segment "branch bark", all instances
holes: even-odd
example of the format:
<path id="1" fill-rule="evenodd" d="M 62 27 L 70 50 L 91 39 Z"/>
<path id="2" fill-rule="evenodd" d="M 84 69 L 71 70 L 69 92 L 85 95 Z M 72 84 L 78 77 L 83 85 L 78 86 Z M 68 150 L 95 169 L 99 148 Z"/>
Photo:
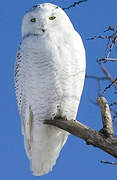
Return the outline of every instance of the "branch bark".
<path id="1" fill-rule="evenodd" d="M 92 145 L 99 148 L 108 153 L 117 158 L 117 139 L 112 136 L 113 132 L 110 136 L 110 134 L 107 136 L 104 131 L 99 131 L 99 132 L 94 130 L 83 124 L 75 120 L 65 120 L 61 118 L 55 118 L 57 119 L 49 120 L 45 120 L 44 124 L 51 125 L 55 126 L 64 130 L 84 140 L 85 140 L 88 145 Z M 107 112 L 108 111 L 103 109 L 108 109 L 104 107 L 106 106 L 100 106 L 101 110 L 101 113 L 103 110 L 103 116 L 109 116 L 111 115 L 107 113 Z M 98 97 L 102 100 L 102 104 L 103 103 L 103 99 L 102 97 Z M 110 131 L 111 127 L 111 125 L 109 128 Z M 105 121 L 107 119 L 106 117 Z M 108 127 L 107 125 L 106 127 Z M 107 131 L 108 133 L 108 130 Z"/>
<path id="2" fill-rule="evenodd" d="M 103 127 L 101 130 L 103 132 L 108 136 L 112 136 L 113 137 L 114 136 L 113 123 L 110 110 L 107 100 L 103 97 L 99 98 L 101 97 L 97 98 L 97 103 L 99 104 L 101 112 L 102 117 Z"/>
<path id="3" fill-rule="evenodd" d="M 103 58 L 99 60 L 104 61 L 117 61 L 116 57 L 115 59 L 113 58 Z"/>
<path id="4" fill-rule="evenodd" d="M 89 0 L 82 0 L 75 2 L 71 5 L 67 7 L 61 9 L 65 10 L 69 10 L 71 8 L 75 7 L 81 3 Z"/>

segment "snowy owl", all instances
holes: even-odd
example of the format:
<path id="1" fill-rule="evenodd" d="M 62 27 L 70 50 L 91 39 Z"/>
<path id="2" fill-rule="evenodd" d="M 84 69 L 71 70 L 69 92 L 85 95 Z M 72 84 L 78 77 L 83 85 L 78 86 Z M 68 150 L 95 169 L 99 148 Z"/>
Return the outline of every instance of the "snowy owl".
<path id="1" fill-rule="evenodd" d="M 42 124 L 45 119 L 53 119 L 57 116 L 70 120 L 76 118 L 78 107 L 80 100 L 84 82 L 85 74 L 85 50 L 80 35 L 75 30 L 71 22 L 65 12 L 59 7 L 55 5 L 47 3 L 33 6 L 25 15 L 22 24 L 22 41 L 18 50 L 15 65 L 15 89 L 19 112 L 22 122 L 22 132 L 24 136 L 24 143 L 27 155 L 30 160 L 32 173 L 36 176 L 40 176 L 45 174 L 52 170 L 52 169 L 55 164 L 60 152 L 68 137 L 68 133 L 54 126 Z"/>

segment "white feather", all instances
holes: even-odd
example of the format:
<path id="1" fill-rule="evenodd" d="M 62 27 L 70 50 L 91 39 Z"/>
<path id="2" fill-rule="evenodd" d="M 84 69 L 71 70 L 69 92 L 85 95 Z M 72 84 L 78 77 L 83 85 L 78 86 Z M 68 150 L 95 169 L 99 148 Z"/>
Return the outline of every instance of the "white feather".
<path id="1" fill-rule="evenodd" d="M 24 141 L 27 154 L 31 162 L 31 167 L 33 174 L 37 176 L 45 174 L 49 172 L 55 164 L 60 151 L 67 139 L 68 133 L 55 127 L 48 126 L 43 124 L 43 120 L 53 118 L 56 116 L 66 117 L 68 120 L 76 118 L 77 111 L 80 100 L 84 82 L 85 74 L 85 52 L 82 41 L 78 33 L 74 29 L 69 19 L 62 9 L 58 8 L 54 5 L 46 3 L 31 9 L 25 16 L 23 22 L 22 29 L 22 33 L 23 39 L 19 49 L 18 54 L 16 59 L 15 72 L 15 83 L 16 95 L 18 103 L 19 110 L 22 121 L 22 131 L 24 135 Z M 50 15 L 56 17 L 54 21 L 49 20 Z M 30 21 L 31 18 L 36 18 L 36 23 Z M 44 32 L 41 30 L 45 30 Z"/>

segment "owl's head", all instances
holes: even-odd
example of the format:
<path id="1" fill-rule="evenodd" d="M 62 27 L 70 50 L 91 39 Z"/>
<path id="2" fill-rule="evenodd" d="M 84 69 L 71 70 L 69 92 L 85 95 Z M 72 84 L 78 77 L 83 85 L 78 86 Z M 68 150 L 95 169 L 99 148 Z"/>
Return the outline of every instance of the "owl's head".
<path id="1" fill-rule="evenodd" d="M 43 4 L 37 5 L 35 6 L 26 13 L 23 20 L 22 27 L 22 36 L 23 38 L 28 35 L 32 34 L 36 35 L 40 34 L 41 35 L 47 31 L 56 31 L 61 32 L 63 30 L 73 28 L 72 24 L 65 12 L 59 7 L 55 5 L 47 3 L 45 3 Z"/>

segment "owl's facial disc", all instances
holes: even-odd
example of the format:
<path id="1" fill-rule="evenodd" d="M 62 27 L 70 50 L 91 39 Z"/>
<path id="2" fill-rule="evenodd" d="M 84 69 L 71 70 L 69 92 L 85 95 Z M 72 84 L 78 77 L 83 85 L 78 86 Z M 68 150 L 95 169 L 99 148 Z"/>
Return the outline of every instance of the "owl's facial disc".
<path id="1" fill-rule="evenodd" d="M 36 18 L 34 17 L 30 19 L 30 21 L 32 24 L 32 26 L 35 22 L 35 25 L 38 21 L 39 22 L 39 18 Z M 41 25 L 41 29 L 39 26 L 38 30 L 40 31 L 40 29 L 43 33 L 44 32 L 46 31 L 45 24 L 41 23 Z M 52 16 L 48 16 L 47 20 L 48 18 L 48 21 L 53 21 L 57 18 L 53 15 Z M 39 24 L 40 24 L 40 23 L 37 23 Z"/>
<path id="2" fill-rule="evenodd" d="M 34 7 L 25 14 L 22 25 L 22 36 L 23 38 L 29 36 L 30 34 L 33 35 L 43 35 L 43 33 L 48 32 L 48 33 L 55 32 L 60 32 L 61 30 L 65 31 L 65 29 L 69 29 L 73 28 L 73 27 L 69 19 L 63 10 L 57 6 L 52 4 L 44 3 L 46 4 L 41 4 Z M 65 25 L 68 28 L 64 28 Z"/>
<path id="3" fill-rule="evenodd" d="M 32 27 L 35 23 L 35 28 L 36 26 L 39 31 L 42 30 L 40 31 L 44 32 L 48 29 L 46 28 L 53 24 L 56 18 L 55 14 L 53 13 L 49 13 L 51 14 L 46 14 L 45 16 L 43 15 L 42 17 L 42 14 L 37 15 L 36 13 L 35 16 L 33 16 L 30 20 L 30 22 L 32 23 Z"/>

